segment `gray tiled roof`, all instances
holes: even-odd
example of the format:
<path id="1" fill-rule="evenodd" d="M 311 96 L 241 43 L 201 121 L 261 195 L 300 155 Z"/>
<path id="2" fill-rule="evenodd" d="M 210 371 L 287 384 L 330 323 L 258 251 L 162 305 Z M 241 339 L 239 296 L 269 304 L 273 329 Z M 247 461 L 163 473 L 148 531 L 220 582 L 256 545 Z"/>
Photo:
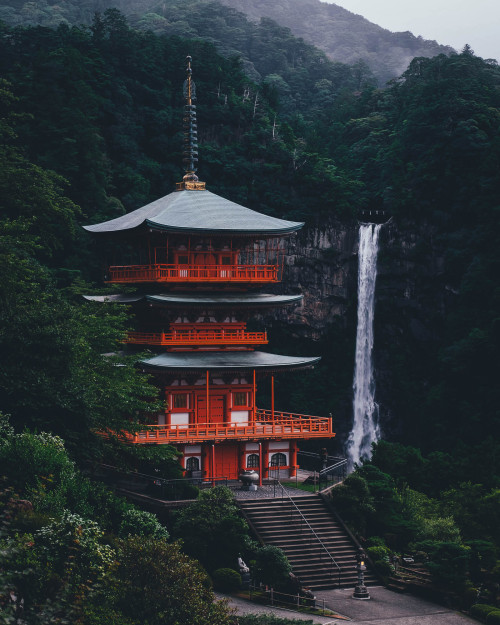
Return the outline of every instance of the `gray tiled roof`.
<path id="1" fill-rule="evenodd" d="M 149 368 L 184 371 L 197 371 L 216 370 L 220 371 L 243 370 L 292 370 L 308 368 L 319 362 L 320 357 L 294 357 L 256 351 L 243 351 L 241 352 L 168 352 L 147 360 L 141 361 L 141 364 Z"/>
<path id="2" fill-rule="evenodd" d="M 299 302 L 303 299 L 303 295 L 279 295 L 259 293 L 211 293 L 209 294 L 181 293 L 150 295 L 143 294 L 127 295 L 122 294 L 102 295 L 84 295 L 84 298 L 89 301 L 120 303 L 128 304 L 140 301 L 145 299 L 158 304 L 171 305 L 201 305 L 226 306 L 230 305 L 243 306 L 275 306 L 286 305 Z"/>
<path id="3" fill-rule="evenodd" d="M 87 231 L 95 233 L 116 232 L 130 230 L 142 225 L 171 232 L 229 234 L 254 234 L 269 235 L 288 234 L 301 228 L 304 223 L 288 221 L 265 215 L 237 204 L 206 190 L 183 190 L 174 192 L 130 213 L 109 221 L 84 227 Z"/>

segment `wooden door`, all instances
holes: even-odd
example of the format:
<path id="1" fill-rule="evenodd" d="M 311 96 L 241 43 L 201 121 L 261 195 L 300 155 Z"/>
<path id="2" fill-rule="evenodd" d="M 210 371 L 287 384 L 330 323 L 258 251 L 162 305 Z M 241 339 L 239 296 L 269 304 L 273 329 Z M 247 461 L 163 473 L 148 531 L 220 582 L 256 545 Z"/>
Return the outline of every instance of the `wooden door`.
<path id="1" fill-rule="evenodd" d="M 238 445 L 227 445 L 223 444 L 215 446 L 215 477 L 225 477 L 231 479 L 238 479 Z"/>
<path id="2" fill-rule="evenodd" d="M 199 396 L 197 402 L 197 423 L 219 423 L 221 424 L 225 422 L 225 395 L 209 395 L 210 409 L 207 417 L 206 400 L 206 396 Z"/>

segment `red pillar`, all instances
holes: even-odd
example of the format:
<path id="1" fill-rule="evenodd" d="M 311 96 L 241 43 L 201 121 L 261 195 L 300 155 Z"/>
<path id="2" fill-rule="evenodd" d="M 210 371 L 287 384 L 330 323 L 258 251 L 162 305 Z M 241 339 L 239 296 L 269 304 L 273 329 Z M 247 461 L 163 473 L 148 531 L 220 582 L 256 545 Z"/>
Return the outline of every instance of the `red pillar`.
<path id="1" fill-rule="evenodd" d="M 295 477 L 297 469 L 297 442 L 295 441 L 290 441 L 290 458 L 289 462 L 290 466 L 290 474 L 289 472 L 290 477 Z"/>
<path id="2" fill-rule="evenodd" d="M 272 375 L 271 378 L 271 396 L 272 416 L 272 420 L 274 424 L 274 417 L 275 413 L 274 404 L 274 375 Z"/>
<path id="3" fill-rule="evenodd" d="M 263 468 L 262 446 L 262 443 L 259 443 L 259 486 L 262 486 Z"/>
<path id="4" fill-rule="evenodd" d="M 210 422 L 209 391 L 209 372 L 207 369 L 206 374 L 206 420 L 208 424 Z"/>
<path id="5" fill-rule="evenodd" d="M 170 397 L 169 393 L 167 389 L 165 389 L 165 425 L 170 427 L 171 423 L 171 414 Z"/>
<path id="6" fill-rule="evenodd" d="M 268 478 L 269 468 L 269 444 L 267 441 L 263 443 L 263 452 L 264 450 L 263 459 L 263 464 L 262 469 L 263 477 L 267 479 Z"/>
<path id="7" fill-rule="evenodd" d="M 202 448 L 202 477 L 205 478 L 209 476 L 210 474 L 210 449 L 208 445 L 203 445 Z"/>
<path id="8" fill-rule="evenodd" d="M 213 443 L 211 447 L 212 464 L 212 487 L 216 486 L 215 485 L 215 446 Z M 207 378 L 208 376 L 208 371 L 207 373 Z"/>
<path id="9" fill-rule="evenodd" d="M 252 422 L 255 422 L 256 414 L 256 373 L 254 369 L 253 372 L 253 408 L 252 406 L 253 415 Z"/>
<path id="10" fill-rule="evenodd" d="M 245 443 L 239 443 L 238 446 L 238 461 L 239 459 L 238 466 L 238 475 L 243 471 L 246 469 L 246 453 L 245 449 L 246 445 Z"/>

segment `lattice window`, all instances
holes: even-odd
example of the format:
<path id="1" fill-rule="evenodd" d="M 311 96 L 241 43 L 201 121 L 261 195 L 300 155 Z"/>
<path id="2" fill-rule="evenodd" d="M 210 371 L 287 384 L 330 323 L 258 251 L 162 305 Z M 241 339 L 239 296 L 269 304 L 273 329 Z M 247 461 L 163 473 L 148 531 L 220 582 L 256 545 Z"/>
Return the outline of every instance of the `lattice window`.
<path id="1" fill-rule="evenodd" d="M 272 455 L 271 459 L 271 463 L 270 463 L 272 467 L 281 466 L 286 466 L 287 462 L 286 455 L 282 453 L 276 453 Z"/>
<path id="2" fill-rule="evenodd" d="M 195 457 L 188 457 L 186 461 L 186 469 L 190 471 L 199 471 L 200 469 L 200 465 L 199 458 Z"/>
<path id="3" fill-rule="evenodd" d="M 188 394 L 186 393 L 175 393 L 172 397 L 173 406 L 171 407 L 176 408 L 188 408 Z"/>
<path id="4" fill-rule="evenodd" d="M 260 463 L 259 460 L 259 455 L 257 454 L 250 454 L 247 459 L 247 468 L 258 468 Z"/>
<path id="5" fill-rule="evenodd" d="M 233 406 L 237 407 L 242 406 L 247 406 L 248 398 L 248 393 L 246 392 L 234 392 L 233 395 Z"/>

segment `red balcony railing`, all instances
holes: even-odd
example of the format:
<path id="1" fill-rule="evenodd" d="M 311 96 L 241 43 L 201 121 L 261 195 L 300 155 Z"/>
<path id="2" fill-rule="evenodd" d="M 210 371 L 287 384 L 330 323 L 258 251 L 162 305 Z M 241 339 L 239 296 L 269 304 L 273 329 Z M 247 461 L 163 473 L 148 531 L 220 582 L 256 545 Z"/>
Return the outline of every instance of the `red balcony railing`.
<path id="1" fill-rule="evenodd" d="M 228 345 L 244 345 L 267 344 L 267 332 L 249 332 L 242 330 L 227 330 L 223 329 L 213 330 L 201 330 L 176 331 L 165 333 L 152 333 L 130 332 L 127 335 L 126 343 L 133 344 L 158 345 L 165 346 L 182 346 L 186 345 L 199 346 Z"/>
<path id="2" fill-rule="evenodd" d="M 154 264 L 148 265 L 109 266 L 105 282 L 110 283 L 167 282 L 171 283 L 204 282 L 222 283 L 226 282 L 237 283 L 259 283 L 278 282 L 278 265 L 215 265 Z"/>
<path id="3" fill-rule="evenodd" d="M 158 444 L 199 442 L 209 440 L 233 440 L 283 438 L 322 438 L 334 435 L 332 427 L 332 420 L 327 418 L 279 412 L 275 411 L 273 417 L 272 411 L 257 409 L 254 422 L 242 423 L 204 423 L 180 425 L 173 426 L 169 425 L 148 426 L 152 429 L 142 431 L 129 435 L 130 442 L 135 443 L 159 443 Z"/>

